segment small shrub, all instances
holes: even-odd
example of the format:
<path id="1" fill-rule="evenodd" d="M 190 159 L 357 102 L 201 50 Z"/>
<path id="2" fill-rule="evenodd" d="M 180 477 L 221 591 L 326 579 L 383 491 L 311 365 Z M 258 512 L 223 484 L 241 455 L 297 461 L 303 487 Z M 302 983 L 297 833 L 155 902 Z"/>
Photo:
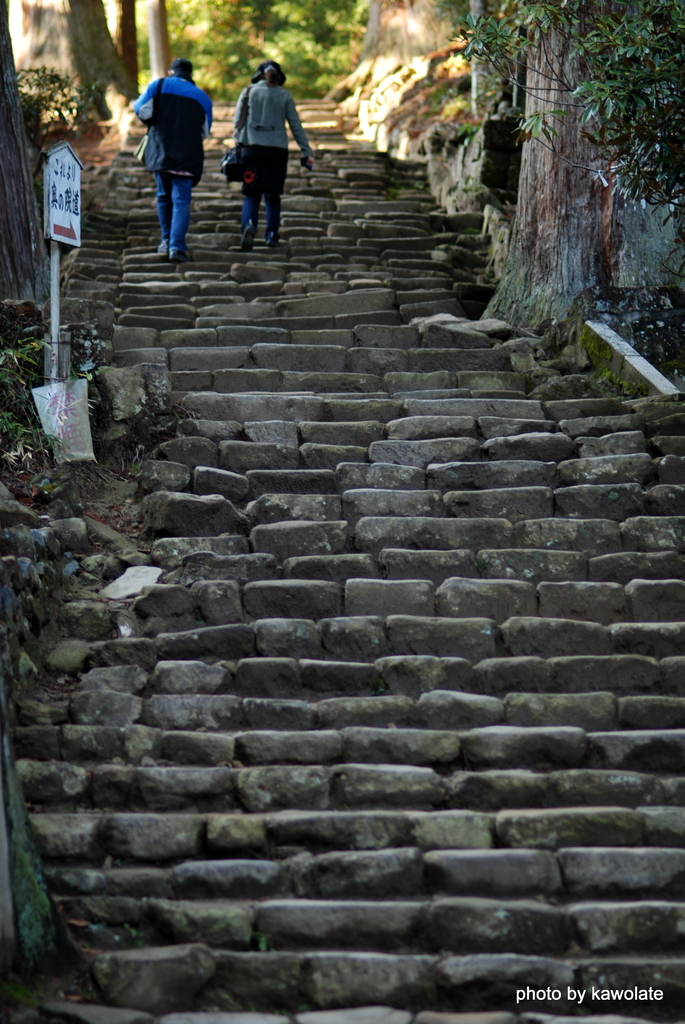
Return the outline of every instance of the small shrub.
<path id="1" fill-rule="evenodd" d="M 43 365 L 45 344 L 40 314 L 32 304 L 0 303 L 0 466 L 15 469 L 36 459 L 44 460 L 52 457 L 51 441 L 42 431 L 35 408 L 31 388 L 43 385 Z"/>
<path id="2" fill-rule="evenodd" d="M 80 82 L 52 68 L 43 66 L 35 69 L 20 70 L 17 74 L 17 82 L 26 135 L 31 146 L 38 150 L 42 148 L 48 135 L 63 137 L 80 125 L 92 119 L 93 111 L 103 105 L 103 86 L 97 82 L 92 83 Z M 41 169 L 39 164 L 34 173 Z"/>

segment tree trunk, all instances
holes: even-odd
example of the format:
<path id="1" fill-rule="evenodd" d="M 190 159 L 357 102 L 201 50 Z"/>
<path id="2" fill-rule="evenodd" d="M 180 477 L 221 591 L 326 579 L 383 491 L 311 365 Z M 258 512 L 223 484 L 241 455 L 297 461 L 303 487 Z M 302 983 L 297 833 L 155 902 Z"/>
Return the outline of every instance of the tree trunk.
<path id="1" fill-rule="evenodd" d="M 0 118 L 0 150 L 3 154 L 3 172 L 0 176 L 0 298 L 44 300 L 47 288 L 47 256 L 32 177 L 30 170 L 15 74 L 6 0 L 0 0 L 0 109 L 4 112 Z"/>
<path id="2" fill-rule="evenodd" d="M 101 81 L 107 85 L 106 104 L 101 111 L 104 117 L 119 117 L 130 100 L 137 95 L 137 88 L 118 55 L 108 29 L 102 0 L 21 0 L 22 20 L 22 33 L 20 41 L 15 40 L 16 62 L 18 68 L 49 66 L 87 82 Z"/>
<path id="3" fill-rule="evenodd" d="M 552 32 L 529 55 L 526 106 L 526 114 L 542 109 L 564 109 L 568 116 L 555 123 L 559 133 L 551 145 L 545 140 L 532 140 L 524 144 L 519 189 L 519 205 L 509 255 L 498 291 L 488 307 L 487 316 L 501 316 L 516 323 L 535 326 L 547 318 L 563 318 L 574 297 L 590 286 L 654 286 L 672 282 L 673 278 L 660 265 L 672 249 L 673 231 L 662 226 L 663 212 L 643 209 L 618 197 L 610 185 L 604 185 L 596 172 L 604 167 L 595 149 L 581 136 L 580 109 L 571 93 L 582 74 L 578 58 L 572 55 L 569 42 Z"/>
<path id="4" fill-rule="evenodd" d="M 116 8 L 117 12 L 116 29 L 114 42 L 118 53 L 126 70 L 137 89 L 138 77 L 137 38 L 136 29 L 135 0 L 117 0 Z"/>
<path id="5" fill-rule="evenodd" d="M 150 63 L 153 81 L 166 76 L 171 62 L 170 47 L 169 41 L 165 0 L 148 0 L 147 8 L 150 57 Z"/>
<path id="6" fill-rule="evenodd" d="M 447 45 L 450 35 L 448 23 L 437 16 L 432 0 L 371 0 L 368 22 L 359 63 L 354 72 L 329 92 L 327 99 L 339 101 L 353 93 L 368 93 L 378 83 L 414 58 L 437 50 Z"/>

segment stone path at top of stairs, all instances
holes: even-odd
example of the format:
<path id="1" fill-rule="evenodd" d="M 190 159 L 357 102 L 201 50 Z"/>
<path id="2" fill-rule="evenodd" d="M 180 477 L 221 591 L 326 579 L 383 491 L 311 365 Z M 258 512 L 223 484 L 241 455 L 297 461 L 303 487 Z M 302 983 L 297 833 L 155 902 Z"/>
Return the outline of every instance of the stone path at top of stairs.
<path id="1" fill-rule="evenodd" d="M 77 256 L 68 294 L 110 298 L 120 311 L 114 340 L 117 364 L 162 363 L 188 416 L 144 468 L 145 509 L 160 581 L 132 602 L 89 603 L 73 610 L 80 637 L 91 642 L 89 665 L 62 725 L 22 725 L 15 735 L 22 777 L 54 894 L 96 956 L 91 971 L 102 1002 L 158 1014 L 190 1010 L 286 1014 L 224 1019 L 334 1024 L 439 1024 L 432 1011 L 491 1011 L 490 1024 L 506 1024 L 522 1011 L 574 1014 L 567 988 L 662 989 L 664 998 L 586 999 L 581 1012 L 676 1020 L 685 1011 L 685 428 L 680 405 L 643 400 L 541 400 L 526 395 L 550 374 L 536 359 L 536 340 L 498 321 L 478 321 L 488 295 L 479 217 L 448 218 L 434 208 L 419 165 L 398 165 L 337 135 L 330 106 L 302 105 L 319 156 L 313 175 L 292 173 L 285 196 L 281 249 L 239 252 L 239 199 L 210 164 L 194 196 L 188 265 L 174 266 L 159 257 L 151 181 L 124 152 L 116 161 L 110 207 L 99 217 L 100 236 Z M 320 1016 L 308 1012 L 372 1005 L 377 1009 Z M 548 989 L 547 997 L 515 999 L 517 988 Z"/>

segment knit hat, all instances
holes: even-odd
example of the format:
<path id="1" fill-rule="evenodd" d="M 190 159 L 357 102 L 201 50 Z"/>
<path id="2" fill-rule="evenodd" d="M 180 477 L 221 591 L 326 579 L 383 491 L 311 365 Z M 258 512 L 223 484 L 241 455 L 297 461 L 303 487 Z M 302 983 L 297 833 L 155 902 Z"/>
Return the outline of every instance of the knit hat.
<path id="1" fill-rule="evenodd" d="M 189 78 L 193 77 L 192 76 L 193 67 L 192 62 L 184 58 L 175 58 L 171 63 L 169 69 L 169 73 L 180 77 Z"/>
<path id="2" fill-rule="evenodd" d="M 282 86 L 286 80 L 286 76 L 283 72 L 279 63 L 273 60 L 266 60 L 259 64 L 252 79 L 253 84 L 264 79 L 267 70 L 271 68 L 275 69 L 277 71 L 279 78 L 278 84 Z"/>

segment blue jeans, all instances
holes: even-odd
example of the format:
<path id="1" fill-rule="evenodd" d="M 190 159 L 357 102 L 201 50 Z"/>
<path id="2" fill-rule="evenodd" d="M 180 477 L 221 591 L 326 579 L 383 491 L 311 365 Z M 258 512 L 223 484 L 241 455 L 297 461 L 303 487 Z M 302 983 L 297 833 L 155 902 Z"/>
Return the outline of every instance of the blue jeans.
<path id="1" fill-rule="evenodd" d="M 186 252 L 186 238 L 190 217 L 190 206 L 193 183 L 192 177 L 181 176 L 164 172 L 154 172 L 157 185 L 157 209 L 161 232 L 162 241 L 168 242 L 169 250 Z"/>
<path id="2" fill-rule="evenodd" d="M 241 222 L 241 229 L 244 230 L 250 220 L 256 229 L 258 225 L 260 202 L 263 194 L 265 203 L 266 219 L 265 236 L 271 233 L 278 239 L 281 210 L 281 194 L 255 192 L 244 195 Z"/>

